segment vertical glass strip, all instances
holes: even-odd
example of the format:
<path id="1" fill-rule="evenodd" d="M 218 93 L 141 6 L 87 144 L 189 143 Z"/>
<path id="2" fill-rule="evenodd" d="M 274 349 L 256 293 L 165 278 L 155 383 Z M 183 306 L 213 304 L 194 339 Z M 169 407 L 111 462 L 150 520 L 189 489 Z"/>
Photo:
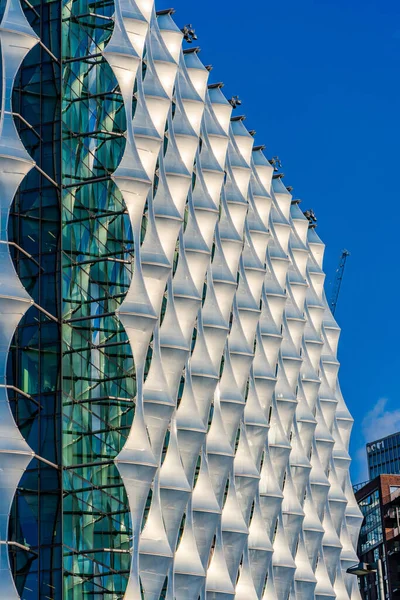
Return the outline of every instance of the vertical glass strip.
<path id="1" fill-rule="evenodd" d="M 126 125 L 122 99 L 113 73 L 101 54 L 112 33 L 114 5 L 108 1 L 75 0 L 64 2 L 62 26 L 63 51 L 62 157 L 63 161 L 62 244 L 63 431 L 62 436 L 64 475 L 63 523 L 64 553 L 64 600 L 101 597 L 110 600 L 123 596 L 128 580 L 131 558 L 129 552 L 131 529 L 126 493 L 113 460 L 125 443 L 134 416 L 135 376 L 132 357 L 126 334 L 115 314 L 127 291 L 131 277 L 133 241 L 129 218 L 121 195 L 110 177 L 120 161 L 125 144 Z"/>
<path id="2" fill-rule="evenodd" d="M 60 98 L 60 69 L 59 64 L 61 37 L 59 0 L 33 0 L 22 4 L 27 19 L 48 50 L 38 45 L 28 54 L 21 67 L 15 83 L 13 98 L 14 119 L 23 144 L 38 166 L 48 177 L 43 175 L 36 169 L 32 169 L 22 183 L 11 208 L 9 236 L 15 267 L 23 284 L 35 303 L 44 310 L 31 307 L 22 319 L 12 342 L 8 365 L 8 394 L 17 424 L 28 444 L 41 459 L 33 459 L 22 478 L 14 500 L 10 523 L 9 539 L 14 543 L 9 548 L 12 569 L 18 592 L 23 600 L 62 600 L 61 523 L 61 391 L 60 386 L 61 342 L 59 322 L 60 312 L 60 183 L 61 179 Z"/>

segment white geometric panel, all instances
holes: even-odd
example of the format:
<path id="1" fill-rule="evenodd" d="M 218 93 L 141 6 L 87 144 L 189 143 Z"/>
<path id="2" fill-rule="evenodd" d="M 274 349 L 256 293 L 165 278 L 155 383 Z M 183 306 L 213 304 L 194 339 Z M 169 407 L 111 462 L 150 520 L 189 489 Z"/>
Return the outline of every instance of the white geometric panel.
<path id="1" fill-rule="evenodd" d="M 133 531 L 131 576 L 125 598 L 159 599 L 164 585 L 168 599 L 191 600 L 348 598 L 356 598 L 356 579 L 345 575 L 346 566 L 355 559 L 355 547 L 360 520 L 348 476 L 349 457 L 347 452 L 351 422 L 337 383 L 338 366 L 336 354 L 339 329 L 329 310 L 323 290 L 323 245 L 283 182 L 245 127 L 244 117 L 232 115 L 232 107 L 222 93 L 222 84 L 208 84 L 209 71 L 201 64 L 197 48 L 181 49 L 182 34 L 171 18 L 174 11 L 150 12 L 148 4 L 120 1 L 116 5 L 116 29 L 104 53 L 117 78 L 123 95 L 128 122 L 126 151 L 113 177 L 127 203 L 134 237 L 134 276 L 118 314 L 130 338 L 137 378 L 136 410 L 131 433 L 123 450 L 115 460 L 129 495 Z M 145 378 L 146 355 L 151 344 L 152 360 Z M 148 222 L 144 240 L 140 229 L 144 211 Z M 151 505 L 144 519 L 144 507 L 151 491 Z M 134 87 L 137 101 L 133 116 L 131 99 Z"/>
<path id="2" fill-rule="evenodd" d="M 354 600 L 358 597 L 357 580 L 345 572 L 356 559 L 355 551 L 361 518 L 350 483 L 348 446 L 352 422 L 339 388 L 337 350 L 340 331 L 330 311 L 324 294 L 323 243 L 276 171 L 245 126 L 245 117 L 235 114 L 219 83 L 209 83 L 209 70 L 200 61 L 198 48 L 182 49 L 183 34 L 172 19 L 173 10 L 156 14 L 152 0 L 115 0 L 114 31 L 103 53 L 116 78 L 123 100 L 127 123 L 125 152 L 112 177 L 127 206 L 134 240 L 132 283 L 117 314 L 126 331 L 132 351 L 137 385 L 134 420 L 125 445 L 115 460 L 129 499 L 132 529 L 131 568 L 125 600 L 311 600 Z M 5 389 L 6 360 L 11 338 L 20 319 L 32 301 L 17 278 L 8 249 L 6 232 L 9 208 L 19 184 L 33 165 L 17 134 L 12 116 L 11 97 L 15 76 L 26 53 L 37 43 L 17 0 L 8 0 L 0 28 L 3 80 L 0 132 L 0 262 L 4 274 L 0 288 L 0 468 L 0 488 L 6 491 L 0 506 L 0 577 L 8 598 L 17 598 L 5 550 L 10 505 L 22 473 L 33 455 L 13 422 Z"/>

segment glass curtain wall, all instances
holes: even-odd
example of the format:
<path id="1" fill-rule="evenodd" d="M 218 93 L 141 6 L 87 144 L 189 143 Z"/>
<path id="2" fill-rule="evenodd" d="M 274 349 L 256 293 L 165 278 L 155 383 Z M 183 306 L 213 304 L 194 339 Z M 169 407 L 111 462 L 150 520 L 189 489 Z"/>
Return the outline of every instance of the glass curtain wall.
<path id="1" fill-rule="evenodd" d="M 135 376 L 132 355 L 126 334 L 114 312 L 124 299 L 131 279 L 133 240 L 128 214 L 120 193 L 110 177 L 121 159 L 125 144 L 126 125 L 122 99 L 115 77 L 101 53 L 112 34 L 114 5 L 111 1 L 68 0 L 63 4 L 62 27 L 63 42 L 62 51 L 63 86 L 62 93 L 62 150 L 63 168 L 62 229 L 63 400 L 63 430 L 62 435 L 64 480 L 63 484 L 64 594 L 66 600 L 89 598 L 113 599 L 123 597 L 129 575 L 131 530 L 128 503 L 125 490 L 113 460 L 125 443 L 134 416 Z"/>
<path id="2" fill-rule="evenodd" d="M 376 490 L 359 502 L 359 506 L 364 517 L 364 520 L 360 532 L 359 544 L 362 555 L 378 544 L 383 543 L 382 519 L 380 501 L 379 490 Z"/>
<path id="3" fill-rule="evenodd" d="M 8 362 L 8 394 L 15 419 L 21 432 L 36 455 L 22 478 L 13 503 L 8 537 L 10 561 L 18 592 L 23 600 L 39 599 L 61 600 L 62 581 L 61 494 L 61 405 L 60 352 L 61 348 L 60 311 L 60 199 L 61 168 L 60 89 L 61 8 L 58 0 L 33 0 L 22 4 L 27 19 L 44 45 L 36 45 L 23 62 L 15 82 L 13 97 L 14 120 L 23 144 L 35 161 L 38 168 L 32 169 L 22 183 L 12 205 L 9 226 L 10 248 L 19 277 L 37 306 L 32 306 L 22 319 L 12 342 Z"/>
<path id="4" fill-rule="evenodd" d="M 8 366 L 9 399 L 19 428 L 36 455 L 22 479 L 13 504 L 9 535 L 11 564 L 18 592 L 23 600 L 102 598 L 112 600 L 123 596 L 129 578 L 131 529 L 127 495 L 113 460 L 125 443 L 134 416 L 135 374 L 129 342 L 115 311 L 122 302 L 131 281 L 133 242 L 129 218 L 121 196 L 110 176 L 121 159 L 125 144 L 125 113 L 117 83 L 101 52 L 112 34 L 114 2 L 37 0 L 24 4 L 25 14 L 42 42 L 29 53 L 21 68 L 14 88 L 13 109 L 21 139 L 38 166 L 24 179 L 12 207 L 9 232 L 15 266 L 22 281 L 35 303 L 22 319 L 13 340 Z"/>

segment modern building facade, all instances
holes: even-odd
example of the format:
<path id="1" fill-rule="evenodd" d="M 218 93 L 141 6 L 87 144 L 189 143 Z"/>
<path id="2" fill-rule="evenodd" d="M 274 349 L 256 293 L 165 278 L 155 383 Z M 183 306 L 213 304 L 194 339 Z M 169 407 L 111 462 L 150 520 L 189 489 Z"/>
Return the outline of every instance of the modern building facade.
<path id="1" fill-rule="evenodd" d="M 366 444 L 366 448 L 369 473 L 370 479 L 373 479 L 382 474 L 396 474 L 400 475 L 400 432 Z"/>
<path id="2" fill-rule="evenodd" d="M 383 582 L 385 598 L 389 600 L 400 598 L 400 475 L 379 475 L 357 491 L 356 498 L 364 518 L 360 532 L 358 554 L 362 562 L 372 563 L 381 558 L 383 569 Z M 380 600 L 376 572 L 360 578 L 360 589 L 363 600 Z"/>
<path id="3" fill-rule="evenodd" d="M 152 0 L 6 0 L 1 5 L 2 98 L 0 128 L 1 245 L 0 298 L 2 376 L 0 388 L 0 585 L 6 600 L 121 600 L 262 600 L 356 600 L 359 596 L 356 578 L 345 572 L 357 559 L 355 550 L 362 518 L 350 483 L 348 446 L 352 420 L 340 392 L 336 351 L 340 332 L 324 298 L 322 262 L 325 247 L 278 174 L 222 92 L 222 83 L 211 83 L 196 48 L 183 49 L 182 33 L 167 10 L 156 15 Z"/>

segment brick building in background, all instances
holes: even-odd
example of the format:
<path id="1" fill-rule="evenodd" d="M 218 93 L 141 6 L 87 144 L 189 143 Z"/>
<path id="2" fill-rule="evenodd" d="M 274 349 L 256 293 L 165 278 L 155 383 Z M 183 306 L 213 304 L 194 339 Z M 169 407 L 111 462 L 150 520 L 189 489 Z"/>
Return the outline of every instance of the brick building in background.
<path id="1" fill-rule="evenodd" d="M 384 579 L 385 599 L 400 599 L 400 475 L 381 475 L 363 485 L 356 493 L 356 498 L 364 518 L 360 533 L 358 548 L 358 555 L 361 562 L 372 563 L 381 558 L 382 562 Z M 377 573 L 372 573 L 368 575 L 360 577 L 360 589 L 363 600 L 379 600 Z"/>

